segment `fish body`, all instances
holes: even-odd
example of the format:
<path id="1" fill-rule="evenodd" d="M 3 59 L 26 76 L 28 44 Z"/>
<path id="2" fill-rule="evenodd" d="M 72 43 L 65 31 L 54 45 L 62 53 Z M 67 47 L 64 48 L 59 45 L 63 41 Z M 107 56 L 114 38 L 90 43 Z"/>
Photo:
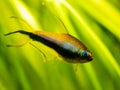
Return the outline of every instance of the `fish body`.
<path id="1" fill-rule="evenodd" d="M 17 30 L 19 31 L 11 32 L 5 35 L 9 35 L 15 33 L 20 33 L 26 35 L 27 35 L 33 40 L 40 42 L 56 51 L 63 59 L 65 61 L 71 63 L 83 63 L 91 61 L 93 58 L 92 54 L 82 42 L 76 38 L 68 34 L 63 33 L 59 34 L 58 33 L 42 32 L 43 31 L 30 32 L 22 30 Z"/>

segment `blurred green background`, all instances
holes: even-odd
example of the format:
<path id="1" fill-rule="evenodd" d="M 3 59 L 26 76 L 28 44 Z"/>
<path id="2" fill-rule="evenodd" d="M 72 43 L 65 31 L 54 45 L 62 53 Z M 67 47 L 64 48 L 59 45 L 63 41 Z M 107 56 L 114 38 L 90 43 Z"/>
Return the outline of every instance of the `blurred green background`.
<path id="1" fill-rule="evenodd" d="M 118 0 L 0 0 L 0 90 L 120 90 L 120 1 Z M 4 36 L 4 34 L 9 32 L 14 31 L 21 29 L 29 31 L 33 31 L 37 30 L 61 33 L 66 32 L 63 26 L 56 17 L 59 17 L 63 22 L 67 28 L 69 33 L 74 36 L 80 40 L 93 52 L 94 56 L 94 60 L 88 63 L 81 64 L 75 65 L 60 61 L 54 52 L 54 51 L 47 47 L 42 44 L 32 41 L 35 45 L 41 49 L 47 56 L 47 62 L 43 62 L 44 57 L 40 52 L 33 47 L 28 44 L 21 47 L 6 47 L 7 44 L 17 44 L 26 42 L 29 38 L 23 35 L 17 34 L 8 36 Z M 18 18 L 9 18 L 12 16 L 16 17 Z"/>

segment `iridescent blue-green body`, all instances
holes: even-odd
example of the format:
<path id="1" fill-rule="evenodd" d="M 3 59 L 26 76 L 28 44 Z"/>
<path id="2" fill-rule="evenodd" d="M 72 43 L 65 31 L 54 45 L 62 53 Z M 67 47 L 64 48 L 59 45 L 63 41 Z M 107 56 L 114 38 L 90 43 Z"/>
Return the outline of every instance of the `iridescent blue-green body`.
<path id="1" fill-rule="evenodd" d="M 60 34 L 47 32 L 37 32 L 39 31 L 34 32 L 34 33 L 22 30 L 17 30 L 19 31 L 12 32 L 5 35 L 9 35 L 15 33 L 19 33 L 27 35 L 33 40 L 40 42 L 55 50 L 63 59 L 65 61 L 71 63 L 83 63 L 91 61 L 93 58 L 92 54 L 86 47 L 83 43 L 74 37 L 68 34 L 63 34 L 65 33 Z"/>

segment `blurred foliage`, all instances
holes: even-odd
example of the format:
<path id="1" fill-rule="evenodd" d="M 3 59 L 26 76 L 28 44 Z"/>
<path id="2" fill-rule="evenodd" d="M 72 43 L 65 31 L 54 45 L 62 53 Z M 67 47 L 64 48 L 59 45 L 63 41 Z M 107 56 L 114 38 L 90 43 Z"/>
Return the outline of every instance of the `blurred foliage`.
<path id="1" fill-rule="evenodd" d="M 120 1 L 118 0 L 60 0 L 1 0 L 0 3 L 0 90 L 120 90 Z M 53 32 L 60 32 L 58 33 L 66 32 L 61 24 L 56 17 L 59 17 L 63 22 L 67 28 L 69 33 L 74 36 L 80 40 L 93 52 L 94 56 L 94 60 L 88 63 L 81 64 L 75 65 L 64 62 L 61 62 L 54 52 L 49 48 L 41 44 L 31 41 L 35 44 L 46 54 L 48 61 L 43 63 L 44 58 L 40 52 L 33 47 L 28 44 L 21 47 L 5 47 L 9 43 L 14 44 L 18 43 L 22 43 L 28 40 L 28 37 L 18 34 L 5 37 L 4 34 L 13 31 L 21 29 L 32 31 L 39 30 Z M 18 19 L 10 18 L 12 16 L 18 17 Z M 77 68 L 77 70 L 74 69 Z"/>

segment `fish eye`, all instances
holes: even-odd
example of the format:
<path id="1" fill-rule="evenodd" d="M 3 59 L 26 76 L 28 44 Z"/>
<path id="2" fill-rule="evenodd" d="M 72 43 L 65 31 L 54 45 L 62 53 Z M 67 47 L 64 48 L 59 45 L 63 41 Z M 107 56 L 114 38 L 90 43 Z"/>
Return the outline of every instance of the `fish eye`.
<path id="1" fill-rule="evenodd" d="M 82 54 L 82 56 L 89 56 L 88 52 L 84 51 Z"/>

